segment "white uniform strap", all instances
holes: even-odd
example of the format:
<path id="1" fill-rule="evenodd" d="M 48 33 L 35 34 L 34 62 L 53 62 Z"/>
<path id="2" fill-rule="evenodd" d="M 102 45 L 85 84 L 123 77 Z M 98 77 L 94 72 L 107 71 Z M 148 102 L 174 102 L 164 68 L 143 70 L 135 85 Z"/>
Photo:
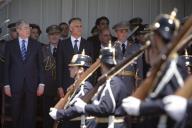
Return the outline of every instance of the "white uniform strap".
<path id="1" fill-rule="evenodd" d="M 108 117 L 108 128 L 114 128 L 114 122 L 115 116 L 112 116 L 112 115 Z"/>
<path id="2" fill-rule="evenodd" d="M 81 125 L 80 123 L 81 127 L 80 125 L 81 128 L 86 128 L 85 120 L 85 118 L 86 120 L 85 115 L 81 115 Z"/>

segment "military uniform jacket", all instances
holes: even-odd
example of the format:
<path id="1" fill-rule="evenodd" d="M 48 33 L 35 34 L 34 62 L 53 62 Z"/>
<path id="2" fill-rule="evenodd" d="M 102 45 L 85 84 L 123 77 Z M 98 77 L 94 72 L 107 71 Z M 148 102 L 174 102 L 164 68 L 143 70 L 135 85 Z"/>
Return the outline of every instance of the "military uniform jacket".
<path id="1" fill-rule="evenodd" d="M 162 73 L 163 75 L 160 79 L 157 86 L 156 87 L 152 92 L 147 99 L 148 100 L 143 101 L 140 106 L 140 114 L 141 116 L 145 116 L 149 115 L 151 117 L 148 121 L 154 123 L 150 123 L 150 127 L 153 128 L 157 127 L 157 126 L 161 121 L 161 117 L 159 120 L 159 115 L 164 113 L 164 108 L 163 104 L 161 100 L 163 97 L 174 93 L 177 89 L 177 88 L 182 86 L 184 82 L 184 80 L 187 76 L 187 72 L 186 67 L 179 62 L 175 59 L 170 62 L 168 62 L 166 69 L 164 73 Z M 166 123 L 167 123 L 167 127 L 172 127 L 174 124 L 174 122 L 169 118 Z"/>
<path id="2" fill-rule="evenodd" d="M 192 101 L 190 98 L 187 103 L 187 106 L 185 114 L 183 120 L 182 119 L 179 123 L 178 121 L 176 125 L 177 127 L 178 128 L 191 128 L 192 116 Z"/>
<path id="3" fill-rule="evenodd" d="M 190 118 L 191 121 L 192 119 L 192 100 L 188 100 L 187 109 L 186 115 L 187 113 Z"/>
<path id="4" fill-rule="evenodd" d="M 121 106 L 122 100 L 124 98 L 131 94 L 131 92 L 128 86 L 123 83 L 121 79 L 117 77 L 113 77 L 111 80 L 107 80 L 105 84 L 99 88 L 97 93 L 96 94 L 93 98 L 93 100 L 92 104 L 87 104 L 85 107 L 85 111 L 87 114 L 99 117 L 107 117 L 111 115 L 120 116 L 124 115 L 125 114 Z"/>
<path id="5" fill-rule="evenodd" d="M 2 40 L 0 40 L 0 84 L 3 84 L 3 72 L 5 60 L 5 47 L 6 41 Z"/>
<path id="6" fill-rule="evenodd" d="M 46 84 L 44 95 L 55 96 L 57 92 L 56 74 L 56 60 L 53 55 L 51 51 L 51 46 L 49 45 L 44 45 L 42 46 L 43 60 L 43 65 L 45 72 L 45 86 Z"/>
<path id="7" fill-rule="evenodd" d="M 63 119 L 68 119 L 66 120 L 80 116 L 81 114 L 77 112 L 75 107 L 73 105 L 77 98 L 84 95 L 93 87 L 91 83 L 87 81 L 84 82 L 86 83 L 83 83 L 79 89 L 78 89 L 76 93 L 72 99 L 70 103 L 70 106 L 66 109 L 64 109 L 58 110 L 57 114 L 57 118 L 58 120 Z"/>
<path id="8" fill-rule="evenodd" d="M 116 50 L 116 57 L 117 63 L 120 63 L 122 60 L 131 56 L 137 51 L 138 51 L 141 45 L 140 45 L 137 43 L 129 43 L 128 41 L 127 45 L 124 55 L 123 54 L 121 48 L 121 44 L 119 43 L 115 43 L 114 46 Z M 125 67 L 125 71 L 129 71 L 134 73 L 136 74 L 137 72 L 137 76 L 140 78 L 143 78 L 143 62 L 142 57 L 140 57 L 136 60 L 126 68 Z M 124 77 L 124 76 L 120 78 L 127 84 L 128 82 L 129 84 L 129 86 L 132 87 L 132 91 L 133 90 L 135 89 L 136 81 L 135 77 L 130 77 L 126 76 Z"/>

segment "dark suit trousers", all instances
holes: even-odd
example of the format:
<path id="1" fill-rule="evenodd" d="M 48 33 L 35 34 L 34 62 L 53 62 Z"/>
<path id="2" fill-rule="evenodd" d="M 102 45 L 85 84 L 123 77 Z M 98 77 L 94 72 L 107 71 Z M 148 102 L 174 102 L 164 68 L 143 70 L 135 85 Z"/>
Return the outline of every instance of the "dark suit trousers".
<path id="1" fill-rule="evenodd" d="M 26 91 L 25 87 L 26 87 L 25 81 L 23 87 L 24 87 L 22 91 L 16 93 L 12 93 L 12 112 L 13 124 L 13 128 L 35 128 L 35 124 L 36 108 L 36 92 L 30 92 Z"/>
<path id="2" fill-rule="evenodd" d="M 53 128 L 54 120 L 50 117 L 49 113 L 50 111 L 50 107 L 54 107 L 55 103 L 56 105 L 55 97 L 54 96 L 50 96 L 44 95 L 43 98 L 43 128 Z"/>

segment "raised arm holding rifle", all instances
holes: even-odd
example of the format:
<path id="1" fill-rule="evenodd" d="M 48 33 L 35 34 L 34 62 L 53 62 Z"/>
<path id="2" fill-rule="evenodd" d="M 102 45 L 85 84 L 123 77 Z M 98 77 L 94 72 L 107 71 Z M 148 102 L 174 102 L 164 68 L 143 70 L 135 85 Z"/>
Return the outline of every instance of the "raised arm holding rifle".
<path id="1" fill-rule="evenodd" d="M 74 103 L 79 96 L 82 96 L 86 94 L 92 87 L 92 85 L 87 78 L 88 78 L 89 75 L 87 73 L 91 74 L 90 70 L 89 66 L 90 67 L 92 59 L 88 56 L 83 54 L 78 54 L 74 55 L 69 66 L 70 73 L 70 77 L 75 79 L 76 82 L 68 88 L 68 90 L 64 98 L 59 101 L 55 108 L 50 108 L 50 111 L 52 112 L 49 113 L 52 118 L 56 120 L 62 120 L 62 123 L 59 124 L 59 127 L 65 127 L 78 128 L 80 125 L 81 119 L 80 117 L 75 119 L 70 120 L 71 118 L 75 118 L 76 117 L 81 116 L 81 114 L 77 113 L 75 108 L 73 106 Z M 96 70 L 99 65 L 99 63 L 98 62 L 96 67 L 94 67 L 95 69 L 92 68 L 93 71 Z M 85 120 L 86 119 L 83 119 L 83 123 Z M 84 117 L 85 116 L 81 117 L 84 118 Z M 88 69 L 88 73 L 87 71 Z M 86 76 L 86 80 L 85 78 Z M 82 80 L 83 78 L 83 82 Z"/>
<path id="2" fill-rule="evenodd" d="M 165 96 L 174 93 L 176 89 L 182 85 L 183 81 L 186 77 L 187 73 L 185 69 L 185 66 L 180 64 L 177 60 L 177 56 L 176 52 L 187 43 L 183 41 L 185 37 L 186 38 L 191 31 L 192 20 L 190 19 L 184 26 L 178 34 L 177 34 L 179 27 L 179 21 L 175 17 L 177 12 L 173 11 L 170 15 L 160 15 L 156 20 L 152 27 L 153 32 L 152 39 L 152 46 L 149 52 L 150 54 L 150 63 L 152 66 L 151 73 L 144 81 L 132 96 L 127 98 L 123 100 L 123 104 L 122 105 L 127 113 L 134 116 L 144 116 L 144 121 L 140 122 L 143 127 L 152 128 L 159 126 L 169 127 L 169 128 L 174 126 L 174 124 L 169 118 L 168 121 L 166 116 L 161 116 L 159 119 L 159 115 L 164 112 L 163 105 L 161 99 Z M 147 100 L 144 99 L 147 97 Z M 161 56 L 161 60 L 159 59 Z"/>

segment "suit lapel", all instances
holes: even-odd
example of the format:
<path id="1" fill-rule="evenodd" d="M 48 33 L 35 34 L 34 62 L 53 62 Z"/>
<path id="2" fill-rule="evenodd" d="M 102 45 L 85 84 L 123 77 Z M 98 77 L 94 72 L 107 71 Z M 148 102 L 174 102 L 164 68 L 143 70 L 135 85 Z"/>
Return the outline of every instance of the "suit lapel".
<path id="1" fill-rule="evenodd" d="M 81 37 L 80 46 L 78 53 L 81 53 L 82 51 L 85 47 L 85 40 L 82 38 Z"/>
<path id="2" fill-rule="evenodd" d="M 45 48 L 47 48 L 48 54 L 52 59 L 55 59 L 52 53 L 51 49 L 51 45 L 50 44 Z"/>
<path id="3" fill-rule="evenodd" d="M 21 59 L 22 62 L 21 50 L 20 49 L 19 41 L 20 40 L 16 39 L 14 44 L 15 44 L 14 50 L 16 54 L 16 56 L 20 59 Z"/>
<path id="4" fill-rule="evenodd" d="M 72 37 L 68 38 L 67 44 L 68 44 L 67 48 L 70 48 L 67 50 L 72 51 L 73 51 L 73 55 L 74 53 L 74 49 L 72 43 L 71 38 Z M 64 41 L 64 43 L 65 43 L 65 42 Z"/>
<path id="5" fill-rule="evenodd" d="M 28 59 L 32 51 L 31 52 L 33 42 L 29 39 L 28 42 L 27 50 L 26 61 Z"/>

